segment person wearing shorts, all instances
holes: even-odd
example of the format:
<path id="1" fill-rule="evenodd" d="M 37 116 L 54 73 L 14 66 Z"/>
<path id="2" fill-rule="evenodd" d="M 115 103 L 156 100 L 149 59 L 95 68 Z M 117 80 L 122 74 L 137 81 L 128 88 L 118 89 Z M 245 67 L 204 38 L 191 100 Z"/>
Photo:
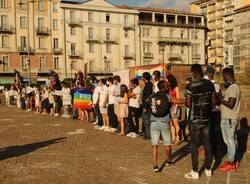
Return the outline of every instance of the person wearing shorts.
<path id="1" fill-rule="evenodd" d="M 155 117 L 152 113 L 150 118 L 151 122 L 150 133 L 151 136 L 152 150 L 153 165 L 154 163 L 153 171 L 156 172 L 160 172 L 157 161 L 158 153 L 158 149 L 160 137 L 161 136 L 163 140 L 164 147 L 167 157 L 167 159 L 165 163 L 166 166 L 169 166 L 173 164 L 172 161 L 172 150 L 171 146 L 172 142 L 171 128 L 170 123 L 170 116 L 168 113 L 166 116 L 162 117 Z M 157 85 L 159 89 L 159 91 L 167 92 L 168 90 L 168 85 L 166 81 L 159 81 Z M 171 98 L 168 96 L 165 97 L 169 98 L 168 101 Z"/>

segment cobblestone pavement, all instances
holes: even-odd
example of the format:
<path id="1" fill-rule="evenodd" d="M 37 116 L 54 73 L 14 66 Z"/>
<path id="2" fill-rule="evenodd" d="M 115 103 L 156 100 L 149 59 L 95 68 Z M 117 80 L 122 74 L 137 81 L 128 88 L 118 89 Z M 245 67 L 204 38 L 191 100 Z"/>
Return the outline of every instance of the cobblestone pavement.
<path id="1" fill-rule="evenodd" d="M 234 173 L 223 173 L 216 170 L 210 180 L 203 173 L 199 181 L 192 181 L 184 179 L 183 175 L 190 170 L 191 165 L 190 156 L 185 150 L 186 145 L 184 143 L 174 148 L 175 156 L 179 160 L 174 166 L 166 168 L 166 166 L 161 173 L 152 173 L 150 142 L 140 139 L 142 138 L 135 139 L 113 135 L 99 130 L 94 130 L 92 124 L 66 119 L 42 115 L 37 115 L 33 113 L 18 112 L 14 109 L 0 107 L 0 183 L 19 184 L 27 184 L 31 183 L 38 184 L 60 184 L 87 184 L 91 183 L 104 184 L 138 184 L 177 183 L 182 184 L 189 183 L 244 184 L 250 183 L 250 152 L 247 151 L 241 162 L 240 168 Z M 159 157 L 160 163 L 164 162 L 164 156 L 162 146 L 160 149 L 161 153 Z M 203 162 L 203 158 L 201 158 L 201 163 Z"/>

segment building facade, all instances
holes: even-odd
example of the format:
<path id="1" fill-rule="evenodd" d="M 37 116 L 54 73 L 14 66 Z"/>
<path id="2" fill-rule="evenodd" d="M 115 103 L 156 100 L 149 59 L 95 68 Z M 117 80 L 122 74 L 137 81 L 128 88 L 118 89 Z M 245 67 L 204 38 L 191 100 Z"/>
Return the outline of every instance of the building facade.
<path id="1" fill-rule="evenodd" d="M 1 65 L 0 70 L 1 73 L 13 73 L 14 70 L 18 70 L 24 78 L 29 78 L 29 70 L 34 80 L 39 78 L 40 73 L 48 73 L 52 70 L 58 73 L 61 78 L 72 78 L 74 73 L 80 70 L 92 75 L 106 74 L 136 66 L 163 63 L 191 64 L 196 63 L 205 64 L 206 60 L 206 51 L 205 47 L 206 35 L 206 23 L 204 16 L 175 10 L 147 8 L 139 8 L 124 6 L 116 6 L 111 4 L 104 0 L 92 0 L 81 3 L 69 1 L 51 0 L 0 0 L 0 39 L 1 43 L 0 54 Z"/>

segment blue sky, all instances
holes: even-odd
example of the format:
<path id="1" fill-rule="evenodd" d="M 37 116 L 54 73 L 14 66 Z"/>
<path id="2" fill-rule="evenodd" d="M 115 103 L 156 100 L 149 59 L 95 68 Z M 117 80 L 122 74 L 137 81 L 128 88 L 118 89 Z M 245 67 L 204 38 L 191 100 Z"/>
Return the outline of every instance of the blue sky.
<path id="1" fill-rule="evenodd" d="M 146 7 L 144 6 L 167 8 L 174 8 L 182 10 L 189 10 L 189 3 L 193 2 L 195 0 L 106 0 L 113 4 L 118 5 L 122 5 L 126 4 L 130 6 L 141 6 Z M 85 1 L 83 0 L 77 0 L 80 1 Z M 76 0 L 71 0 L 74 1 Z"/>

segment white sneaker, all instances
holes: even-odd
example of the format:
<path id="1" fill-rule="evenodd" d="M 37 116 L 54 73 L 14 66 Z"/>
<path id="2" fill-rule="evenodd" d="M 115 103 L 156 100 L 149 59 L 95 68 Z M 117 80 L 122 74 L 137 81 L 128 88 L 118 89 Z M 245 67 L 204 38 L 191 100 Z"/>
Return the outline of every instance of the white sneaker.
<path id="1" fill-rule="evenodd" d="M 98 129 L 102 128 L 98 125 L 94 126 L 94 129 Z"/>
<path id="2" fill-rule="evenodd" d="M 186 174 L 185 173 L 185 178 L 190 179 L 194 179 L 195 180 L 199 179 L 199 173 L 198 172 L 194 172 L 192 169 L 191 172 L 190 172 Z"/>
<path id="3" fill-rule="evenodd" d="M 106 127 L 107 126 L 102 126 L 98 129 L 100 130 L 104 130 Z"/>
<path id="4" fill-rule="evenodd" d="M 55 114 L 53 115 L 57 117 L 60 115 L 57 113 Z"/>
<path id="5" fill-rule="evenodd" d="M 107 127 L 103 130 L 106 132 L 110 132 L 111 130 L 111 128 L 109 127 Z"/>
<path id="6" fill-rule="evenodd" d="M 110 132 L 116 132 L 118 130 L 116 128 L 112 128 L 111 127 Z"/>
<path id="7" fill-rule="evenodd" d="M 131 137 L 132 136 L 132 132 L 129 133 L 125 135 L 128 137 Z"/>
<path id="8" fill-rule="evenodd" d="M 135 133 L 132 133 L 131 138 L 137 138 L 139 136 Z"/>
<path id="9" fill-rule="evenodd" d="M 205 169 L 205 173 L 207 177 L 211 177 L 212 175 L 212 170 L 211 169 L 209 170 Z"/>

